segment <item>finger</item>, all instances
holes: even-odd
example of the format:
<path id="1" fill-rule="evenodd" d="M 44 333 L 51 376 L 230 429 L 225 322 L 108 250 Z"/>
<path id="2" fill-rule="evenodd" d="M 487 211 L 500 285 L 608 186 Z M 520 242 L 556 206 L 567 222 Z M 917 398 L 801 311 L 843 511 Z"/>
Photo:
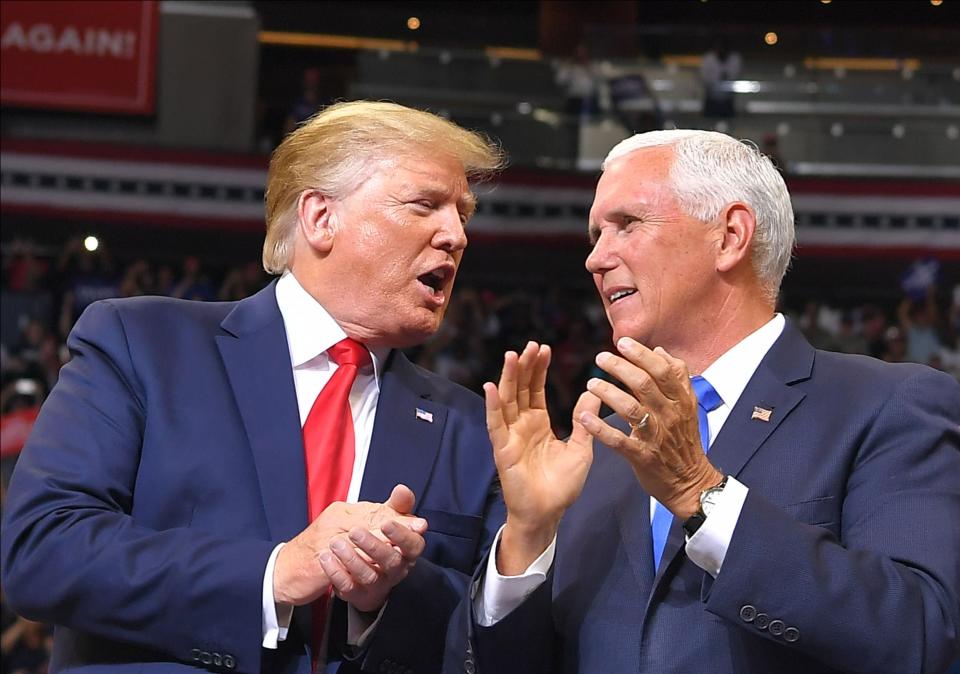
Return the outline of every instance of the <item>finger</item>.
<path id="1" fill-rule="evenodd" d="M 361 558 L 350 541 L 342 536 L 338 536 L 331 541 L 330 550 L 340 562 L 356 583 L 365 586 L 373 584 L 380 576 L 379 572 L 369 563 Z"/>
<path id="2" fill-rule="evenodd" d="M 668 353 L 660 346 L 652 350 L 629 337 L 624 337 L 617 341 L 618 350 L 628 360 L 648 373 L 662 393 L 671 400 L 678 400 L 685 395 L 688 382 L 686 367 L 681 360 L 666 357 Z"/>
<path id="3" fill-rule="evenodd" d="M 400 526 L 394 526 L 394 523 L 388 523 L 384 525 L 384 532 L 390 542 L 407 561 L 415 561 L 422 553 L 425 547 L 425 541 L 423 535 Z"/>
<path id="4" fill-rule="evenodd" d="M 681 383 L 680 388 L 682 392 L 691 396 L 695 397 L 691 383 L 689 370 L 686 364 L 682 359 L 673 357 L 662 347 L 659 346 L 654 349 L 654 353 L 662 357 L 667 363 L 670 370 L 670 375 L 673 380 Z"/>
<path id="5" fill-rule="evenodd" d="M 547 374 L 549 366 L 551 361 L 552 353 L 550 346 L 546 345 L 541 345 L 538 352 L 530 385 L 530 407 L 538 409 L 546 409 L 546 395 L 545 391 Z"/>
<path id="6" fill-rule="evenodd" d="M 319 557 L 320 563 L 332 586 L 336 594 L 341 597 L 350 593 L 357 589 L 358 585 L 351 576 L 344 566 L 339 560 L 330 550 L 325 550 Z"/>
<path id="7" fill-rule="evenodd" d="M 618 387 L 608 382 L 598 378 L 591 378 L 587 383 L 587 389 L 618 414 L 629 422 L 636 423 L 647 413 L 648 409 L 635 398 Z"/>
<path id="8" fill-rule="evenodd" d="M 499 395 L 501 402 L 501 409 L 507 427 L 512 424 L 518 419 L 517 396 L 517 374 L 519 356 L 513 351 L 509 351 L 504 354 L 504 362 L 498 386 Z"/>
<path id="9" fill-rule="evenodd" d="M 396 572 L 404 562 L 402 554 L 393 544 L 379 540 L 369 532 L 361 528 L 355 528 L 349 532 L 349 540 L 378 567 L 381 574 L 390 575 Z M 411 536 L 416 536 L 403 526 L 394 524 L 393 529 L 397 532 L 404 531 Z"/>
<path id="10" fill-rule="evenodd" d="M 483 386 L 485 396 L 486 418 L 487 427 L 491 442 L 494 448 L 501 448 L 506 445 L 509 440 L 509 431 L 507 428 L 503 413 L 502 404 L 497 386 L 490 382 L 486 382 Z"/>
<path id="11" fill-rule="evenodd" d="M 518 410 L 523 411 L 529 409 L 530 403 L 530 385 L 534 367 L 539 351 L 539 344 L 529 340 L 518 360 L 517 397 Z"/>
<path id="12" fill-rule="evenodd" d="M 568 443 L 573 443 L 581 447 L 588 446 L 592 447 L 593 436 L 585 426 L 582 420 L 585 417 L 592 417 L 597 418 L 601 404 L 601 400 L 595 395 L 589 392 L 584 392 L 580 396 L 574 408 L 572 421 L 573 429 Z"/>
<path id="13" fill-rule="evenodd" d="M 580 420 L 585 430 L 592 436 L 625 456 L 629 459 L 634 457 L 643 447 L 644 443 L 630 438 L 622 432 L 606 423 L 595 414 L 588 411 L 581 415 Z"/>
<path id="14" fill-rule="evenodd" d="M 400 516 L 393 520 L 389 520 L 381 524 L 380 532 L 383 532 L 383 527 L 385 527 L 392 521 L 396 521 L 407 529 L 421 535 L 427 532 L 428 526 L 428 522 L 424 518 L 412 516 Z M 385 533 L 380 538 L 384 540 L 388 539 Z"/>
<path id="15" fill-rule="evenodd" d="M 661 412 L 670 401 L 660 389 L 649 373 L 640 367 L 620 356 L 607 352 L 603 352 L 597 355 L 595 362 L 604 371 L 623 384 L 624 386 L 641 405 L 656 412 Z"/>
<path id="16" fill-rule="evenodd" d="M 399 514 L 408 514 L 412 513 L 415 502 L 415 494 L 405 485 L 401 484 L 397 484 L 393 489 L 385 505 L 391 508 Z"/>

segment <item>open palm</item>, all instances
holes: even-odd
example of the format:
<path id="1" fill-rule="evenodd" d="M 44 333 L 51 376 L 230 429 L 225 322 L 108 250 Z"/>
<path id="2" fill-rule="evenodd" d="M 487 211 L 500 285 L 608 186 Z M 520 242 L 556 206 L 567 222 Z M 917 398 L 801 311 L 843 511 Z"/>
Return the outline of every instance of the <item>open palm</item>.
<path id="1" fill-rule="evenodd" d="M 521 354 L 507 352 L 499 384 L 485 383 L 487 423 L 509 517 L 528 524 L 555 523 L 579 495 L 592 461 L 592 437 L 578 419 L 583 412 L 599 413 L 600 399 L 590 393 L 581 394 L 573 414 L 573 432 L 568 440 L 562 442 L 553 432 L 546 407 L 545 386 L 551 355 L 549 346 L 529 342 Z"/>

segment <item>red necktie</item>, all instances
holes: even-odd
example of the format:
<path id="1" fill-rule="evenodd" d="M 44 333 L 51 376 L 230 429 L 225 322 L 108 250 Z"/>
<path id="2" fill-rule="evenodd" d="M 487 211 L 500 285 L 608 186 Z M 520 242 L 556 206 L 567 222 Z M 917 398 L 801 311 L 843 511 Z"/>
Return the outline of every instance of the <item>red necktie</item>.
<path id="1" fill-rule="evenodd" d="M 310 522 L 314 521 L 330 503 L 346 500 L 352 476 L 355 453 L 355 438 L 352 412 L 348 398 L 358 371 L 372 361 L 366 347 L 347 337 L 328 349 L 328 356 L 339 366 L 315 400 L 303 428 L 303 433 L 308 490 L 308 509 Z M 328 591 L 313 603 L 313 662 L 315 671 L 324 634 L 330 594 Z"/>

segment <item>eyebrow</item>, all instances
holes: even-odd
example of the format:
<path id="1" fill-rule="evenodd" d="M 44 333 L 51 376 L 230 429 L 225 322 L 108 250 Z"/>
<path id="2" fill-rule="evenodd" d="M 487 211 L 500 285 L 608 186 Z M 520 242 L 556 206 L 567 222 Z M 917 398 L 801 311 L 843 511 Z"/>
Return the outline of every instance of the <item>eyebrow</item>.
<path id="1" fill-rule="evenodd" d="M 642 219 L 650 212 L 650 208 L 644 203 L 637 203 L 635 204 L 630 204 L 625 207 L 621 207 L 606 213 L 602 219 L 606 221 L 615 223 L 620 222 L 627 217 L 634 219 Z M 595 244 L 599 236 L 600 226 L 595 222 L 588 223 L 588 236 L 591 244 Z"/>

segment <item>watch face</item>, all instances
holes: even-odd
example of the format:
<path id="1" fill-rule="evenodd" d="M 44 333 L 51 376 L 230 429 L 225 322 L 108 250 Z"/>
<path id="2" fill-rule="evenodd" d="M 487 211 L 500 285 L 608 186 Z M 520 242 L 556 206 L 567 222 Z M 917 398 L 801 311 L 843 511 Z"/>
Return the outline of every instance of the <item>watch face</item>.
<path id="1" fill-rule="evenodd" d="M 707 490 L 704 492 L 701 498 L 701 509 L 704 515 L 709 515 L 711 511 L 715 506 L 718 499 L 722 491 L 722 488 L 718 487 Z"/>

